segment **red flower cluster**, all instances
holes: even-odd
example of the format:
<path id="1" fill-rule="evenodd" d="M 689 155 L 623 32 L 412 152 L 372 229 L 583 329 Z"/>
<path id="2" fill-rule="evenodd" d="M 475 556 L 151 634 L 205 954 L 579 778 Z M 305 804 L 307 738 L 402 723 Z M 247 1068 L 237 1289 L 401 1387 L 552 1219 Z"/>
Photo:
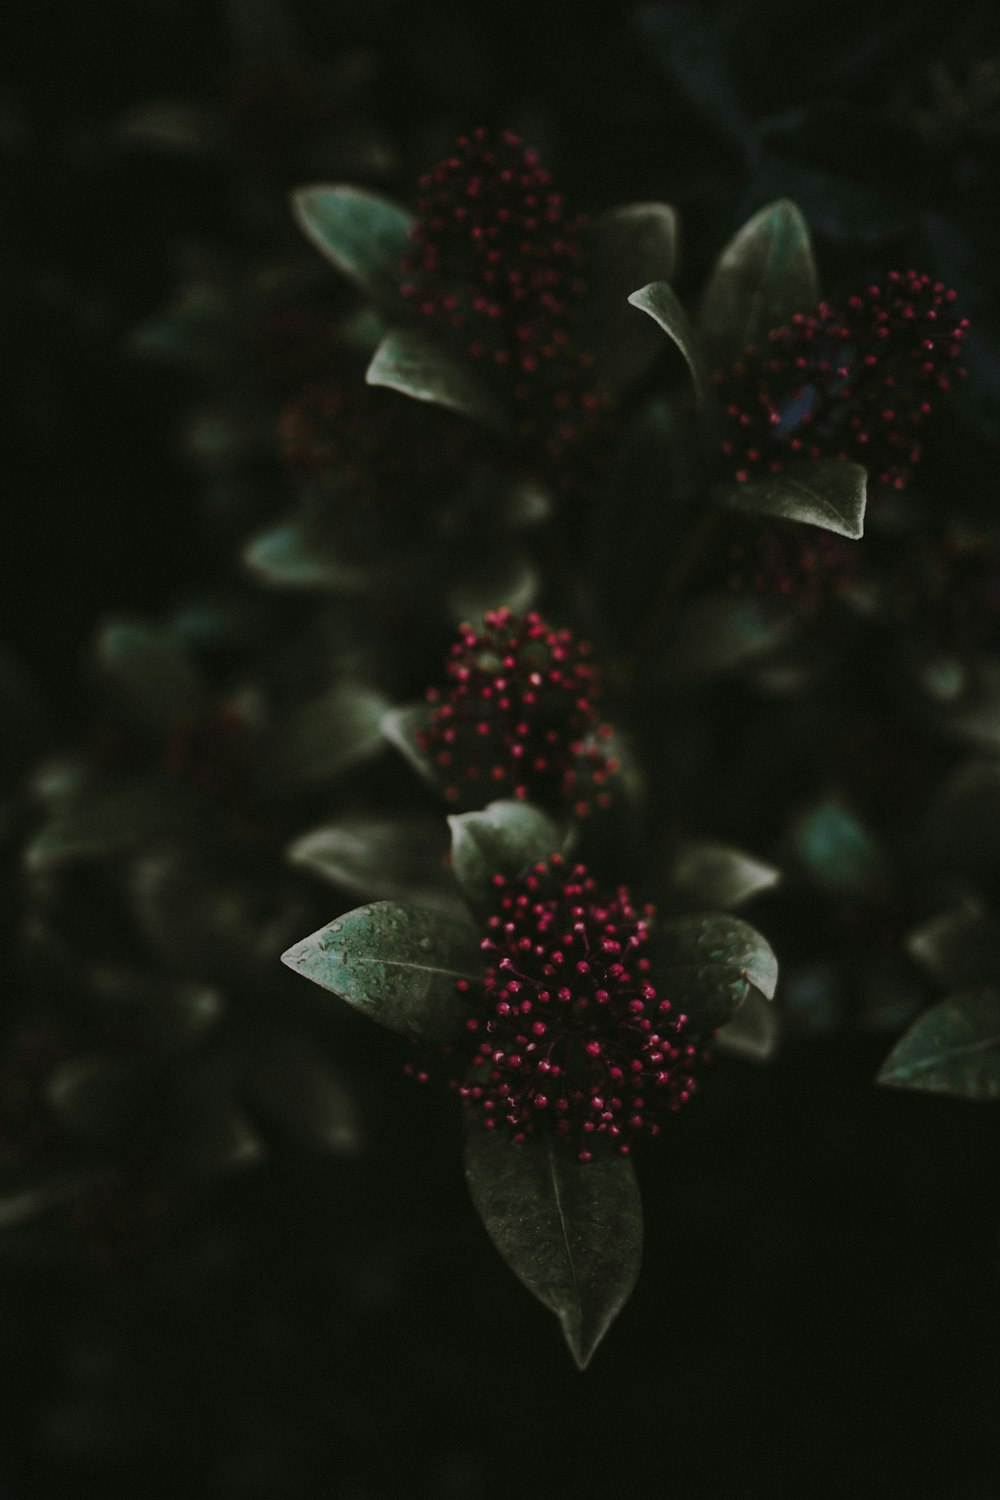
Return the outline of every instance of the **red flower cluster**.
<path id="1" fill-rule="evenodd" d="M 557 854 L 514 883 L 495 875 L 497 906 L 481 946 L 488 959 L 485 981 L 487 1016 L 467 1022 L 473 1041 L 481 1037 L 471 1068 L 458 1091 L 468 1107 L 478 1110 L 487 1129 L 505 1124 L 519 1142 L 550 1120 L 557 1136 L 575 1147 L 582 1162 L 591 1160 L 595 1143 L 603 1137 L 625 1155 L 638 1134 L 658 1135 L 663 1114 L 679 1109 L 697 1087 L 691 1073 L 700 1050 L 686 1036 L 688 1017 L 673 1013 L 670 999 L 660 998 L 649 976 L 650 962 L 645 953 L 653 908 L 635 909 L 625 887 L 603 899 L 582 864 L 569 869 Z"/>
<path id="2" fill-rule="evenodd" d="M 478 803 L 502 795 L 571 804 L 577 817 L 609 804 L 608 783 L 618 770 L 618 763 L 607 751 L 610 727 L 600 724 L 596 703 L 599 695 L 598 671 L 589 661 L 589 643 L 575 640 L 568 630 L 554 630 L 534 611 L 520 618 L 504 607 L 485 615 L 481 633 L 466 625 L 452 648 L 447 670 L 449 685 L 444 691 L 429 689 L 426 700 L 434 707 L 428 727 L 417 733 L 417 743 L 445 781 L 448 801 Z"/>
<path id="3" fill-rule="evenodd" d="M 521 409 L 520 430 L 525 437 L 543 431 L 551 452 L 559 452 L 595 426 L 608 401 L 594 386 L 591 355 L 576 348 L 574 333 L 577 311 L 587 290 L 579 232 L 583 220 L 569 214 L 534 151 L 508 130 L 494 140 L 483 128 L 459 139 L 455 153 L 420 179 L 419 221 L 410 234 L 415 249 L 404 259 L 402 292 L 422 318 L 448 331 L 468 355 L 498 372 Z"/>
<path id="4" fill-rule="evenodd" d="M 741 483 L 782 471 L 790 459 L 827 457 L 853 460 L 868 468 L 872 484 L 902 489 L 921 454 L 918 432 L 938 391 L 947 390 L 968 322 L 952 309 L 956 294 L 925 274 L 890 272 L 886 283 L 849 298 L 844 312 L 822 302 L 813 315 L 795 315 L 790 325 L 772 330 L 766 350 L 750 346 L 730 370 L 717 373 L 726 430 L 721 446 Z"/>

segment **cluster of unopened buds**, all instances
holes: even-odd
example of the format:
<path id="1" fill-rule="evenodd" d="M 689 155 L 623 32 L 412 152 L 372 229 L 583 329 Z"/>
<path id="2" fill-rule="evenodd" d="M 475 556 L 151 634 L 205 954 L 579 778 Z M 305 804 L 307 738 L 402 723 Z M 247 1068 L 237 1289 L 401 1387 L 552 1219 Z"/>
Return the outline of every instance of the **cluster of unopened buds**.
<path id="1" fill-rule="evenodd" d="M 402 293 L 421 319 L 441 330 L 471 359 L 489 367 L 518 405 L 520 430 L 524 437 L 544 433 L 550 453 L 559 453 L 595 427 L 610 403 L 594 378 L 592 354 L 577 345 L 578 311 L 587 291 L 579 218 L 570 214 L 535 152 L 509 129 L 493 136 L 483 128 L 459 139 L 454 153 L 421 178 L 417 222 L 410 234 L 413 249 L 404 260 Z"/>
<path id="2" fill-rule="evenodd" d="M 576 640 L 568 630 L 551 628 L 535 611 L 520 617 L 505 607 L 485 614 L 481 631 L 465 624 L 451 650 L 445 690 L 431 688 L 426 695 L 432 710 L 428 725 L 417 733 L 417 744 L 444 783 L 449 802 L 482 801 L 482 793 L 568 805 L 578 817 L 610 804 L 612 784 L 620 765 L 608 748 L 612 730 L 598 720 L 599 677 L 586 642 Z"/>
<path id="3" fill-rule="evenodd" d="M 855 461 L 867 468 L 872 486 L 902 489 L 921 454 L 918 430 L 931 412 L 936 394 L 949 388 L 968 324 L 954 310 L 955 294 L 926 274 L 890 272 L 885 282 L 848 298 L 842 311 L 823 301 L 812 314 L 795 314 L 790 323 L 770 331 L 767 347 L 750 346 L 730 368 L 717 373 L 725 431 L 720 447 L 737 480 L 744 482 L 781 472 L 797 459 L 837 458 Z"/>
<path id="4" fill-rule="evenodd" d="M 507 1128 L 519 1144 L 547 1123 L 559 1139 L 573 1146 L 581 1162 L 589 1162 L 602 1142 L 626 1156 L 639 1134 L 658 1135 L 664 1116 L 680 1108 L 696 1089 L 693 1070 L 702 1051 L 689 1033 L 689 1020 L 653 985 L 647 947 L 653 908 L 636 909 L 625 887 L 603 897 L 583 865 L 570 866 L 557 853 L 514 881 L 494 876 L 495 906 L 481 944 L 486 959 L 484 1012 L 468 1018 L 467 1029 L 473 1053 L 466 1075 L 454 1085 L 465 1104 L 476 1111 L 486 1129 Z M 472 986 L 462 979 L 458 990 L 469 992 Z"/>

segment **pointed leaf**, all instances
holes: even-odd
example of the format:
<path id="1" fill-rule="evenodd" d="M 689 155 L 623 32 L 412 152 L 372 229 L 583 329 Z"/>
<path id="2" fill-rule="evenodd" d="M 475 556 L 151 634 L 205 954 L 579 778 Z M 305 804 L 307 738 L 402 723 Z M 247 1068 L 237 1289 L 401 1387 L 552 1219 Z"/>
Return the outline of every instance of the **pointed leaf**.
<path id="1" fill-rule="evenodd" d="M 664 673 L 673 681 L 696 680 L 732 671 L 772 652 L 786 641 L 795 627 L 791 614 L 771 612 L 757 600 L 740 598 L 729 594 L 711 594 L 698 599 L 685 612 L 664 655 Z"/>
<path id="2" fill-rule="evenodd" d="M 292 210 L 297 223 L 316 248 L 367 296 L 383 309 L 398 317 L 408 310 L 399 290 L 405 278 L 402 262 L 410 247 L 409 233 L 416 221 L 409 211 L 380 195 L 348 185 L 318 185 L 301 188 L 292 195 Z"/>
<path id="3" fill-rule="evenodd" d="M 622 391 L 643 376 L 663 347 L 655 332 L 633 314 L 626 303 L 632 290 L 654 280 L 669 280 L 674 274 L 677 255 L 677 217 L 671 206 L 654 202 L 624 205 L 603 213 L 584 228 L 581 238 L 587 264 L 588 296 L 581 310 L 579 340 L 582 347 L 595 356 L 597 373 L 614 391 Z"/>
<path id="4" fill-rule="evenodd" d="M 243 555 L 244 566 L 260 581 L 272 587 L 350 593 L 364 593 L 372 583 L 373 570 L 339 560 L 320 528 L 294 516 L 282 524 L 257 535 L 246 544 Z"/>
<path id="5" fill-rule="evenodd" d="M 284 724 L 275 739 L 270 772 L 282 787 L 294 789 L 321 786 L 378 753 L 383 744 L 382 723 L 388 701 L 375 689 L 367 684 L 342 682 L 302 707 Z"/>
<path id="6" fill-rule="evenodd" d="M 817 884 L 836 896 L 850 897 L 865 894 L 883 875 L 883 863 L 879 850 L 871 834 L 847 806 L 834 797 L 801 816 L 791 828 L 791 843 L 801 864 Z"/>
<path id="7" fill-rule="evenodd" d="M 708 403 L 710 396 L 705 367 L 697 335 L 684 309 L 672 288 L 666 281 L 656 281 L 632 292 L 627 299 L 630 304 L 650 316 L 678 347 L 689 369 L 698 402 L 703 405 Z"/>
<path id="8" fill-rule="evenodd" d="M 488 1131 L 477 1125 L 469 1130 L 466 1140 L 466 1175 L 474 1205 L 498 1252 L 530 1292 L 558 1317 L 576 1365 L 583 1370 L 633 1290 L 641 1262 L 643 1229 L 640 1196 L 630 1159 L 616 1155 L 603 1156 L 583 1165 L 570 1150 L 546 1133 L 516 1145 L 503 1130 Z"/>
<path id="9" fill-rule="evenodd" d="M 963 988 L 1000 980 L 1000 919 L 971 903 L 966 907 L 936 917 L 910 934 L 906 942 L 906 950 L 931 976 L 950 988 Z"/>
<path id="10" fill-rule="evenodd" d="M 691 841 L 681 845 L 674 854 L 669 877 L 673 890 L 702 907 L 720 910 L 733 910 L 763 891 L 773 888 L 782 877 L 777 869 L 734 847 L 709 841 Z"/>
<path id="11" fill-rule="evenodd" d="M 863 537 L 866 500 L 867 473 L 860 465 L 838 459 L 820 459 L 801 464 L 764 480 L 726 486 L 721 498 L 732 509 L 811 525 L 853 540 Z"/>
<path id="12" fill-rule="evenodd" d="M 196 825 L 196 806 L 184 788 L 172 785 L 167 779 L 151 776 L 80 787 L 79 793 L 59 799 L 25 851 L 26 866 L 33 871 L 49 870 L 82 860 L 103 859 L 128 853 L 172 834 L 193 830 Z"/>
<path id="13" fill-rule="evenodd" d="M 554 822 L 537 808 L 520 801 L 501 800 L 490 803 L 484 810 L 449 816 L 448 820 L 452 833 L 452 859 L 455 876 L 462 890 L 471 901 L 488 905 L 492 894 L 492 877 L 497 874 L 514 879 L 531 865 L 560 851 L 564 841 Z"/>
<path id="14" fill-rule="evenodd" d="M 482 380 L 478 370 L 438 346 L 421 333 L 407 328 L 398 328 L 391 331 L 378 346 L 366 373 L 366 381 L 369 385 L 387 387 L 413 399 L 442 406 L 498 431 L 503 431 L 510 425 L 502 407 Z"/>
<path id="15" fill-rule="evenodd" d="M 778 974 L 777 959 L 764 937 L 742 919 L 718 913 L 705 913 L 674 919 L 654 928 L 650 938 L 651 978 L 662 998 L 670 1000 L 675 1012 L 689 1012 L 698 1028 L 713 1029 L 725 1023 L 739 1009 L 753 986 L 768 1000 L 774 999 Z"/>
<path id="16" fill-rule="evenodd" d="M 819 285 L 807 225 L 793 202 L 781 199 L 757 212 L 738 232 L 724 250 L 710 278 L 701 307 L 698 326 L 709 370 L 725 369 L 750 346 L 763 345 L 770 330 L 786 324 L 795 313 L 809 313 L 819 301 Z"/>
<path id="17" fill-rule="evenodd" d="M 776 1009 L 754 988 L 749 991 L 745 1001 L 736 1014 L 720 1028 L 712 1045 L 720 1051 L 754 1063 L 762 1063 L 769 1060 L 776 1051 L 780 1033 L 780 1024 Z"/>
<path id="18" fill-rule="evenodd" d="M 892 1087 L 931 1091 L 972 1099 L 1000 1099 L 1000 990 L 989 988 L 957 994 L 924 1013 L 898 1043 L 878 1074 L 878 1082 Z"/>
<path id="19" fill-rule="evenodd" d="M 470 920 L 455 920 L 433 910 L 380 901 L 351 911 L 287 950 L 281 961 L 392 1030 L 429 1039 L 446 1039 L 455 1034 L 469 1012 L 468 999 L 455 990 L 458 980 L 479 986 L 483 976 L 477 933 Z"/>
<path id="20" fill-rule="evenodd" d="M 399 818 L 346 817 L 302 835 L 288 848 L 288 860 L 362 899 L 408 902 L 456 913 L 464 907 L 449 863 L 447 830 L 443 819 L 418 814 Z"/>
<path id="21" fill-rule="evenodd" d="M 207 689 L 198 671 L 167 633 L 137 622 L 121 621 L 107 625 L 99 634 L 96 645 L 97 662 L 110 690 L 123 711 L 148 732 L 158 737 L 165 737 L 183 715 L 203 709 L 207 701 Z"/>
<path id="22" fill-rule="evenodd" d="M 421 776 L 436 788 L 440 783 L 433 764 L 418 746 L 416 736 L 419 731 L 427 727 L 430 722 L 432 711 L 428 703 L 417 703 L 390 710 L 381 719 L 381 731 L 383 738 L 400 751 Z"/>
<path id="23" fill-rule="evenodd" d="M 497 557 L 491 557 L 482 562 L 451 587 L 447 600 L 448 612 L 456 624 L 480 618 L 488 611 L 506 607 L 516 614 L 527 612 L 535 602 L 542 583 L 538 570 L 527 555 L 521 553 L 501 554 Z"/>

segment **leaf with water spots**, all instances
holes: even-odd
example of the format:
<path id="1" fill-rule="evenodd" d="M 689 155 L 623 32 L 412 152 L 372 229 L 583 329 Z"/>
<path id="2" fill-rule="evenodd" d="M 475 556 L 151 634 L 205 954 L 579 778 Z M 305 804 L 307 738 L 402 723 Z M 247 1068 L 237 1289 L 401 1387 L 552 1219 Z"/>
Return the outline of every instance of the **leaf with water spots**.
<path id="1" fill-rule="evenodd" d="M 482 981 L 482 964 L 477 933 L 470 920 L 457 920 L 434 910 L 379 902 L 350 911 L 281 954 L 283 962 L 388 1028 L 409 1035 L 440 1041 L 454 1035 L 470 1012 L 469 998 L 455 989 L 460 980 L 477 987 Z"/>
<path id="2" fill-rule="evenodd" d="M 497 800 L 480 811 L 450 816 L 448 820 L 452 834 L 452 859 L 455 876 L 465 895 L 474 902 L 488 905 L 492 891 L 492 876 L 501 874 L 509 879 L 516 878 L 531 865 L 562 850 L 564 839 L 554 822 L 544 813 L 529 804 L 514 800 Z"/>
<path id="3" fill-rule="evenodd" d="M 740 918 L 718 913 L 706 913 L 681 917 L 653 927 L 650 940 L 651 978 L 661 999 L 670 1000 L 674 1013 L 686 1012 L 699 1030 L 711 1030 L 725 1023 L 740 1007 L 753 987 L 768 1000 L 774 999 L 778 972 L 776 956 L 764 937 Z"/>
<path id="4" fill-rule="evenodd" d="M 466 1174 L 473 1203 L 496 1249 L 526 1287 L 558 1318 L 576 1365 L 583 1370 L 633 1290 L 641 1262 L 643 1226 L 640 1196 L 630 1158 L 605 1154 L 586 1164 L 578 1162 L 572 1150 L 546 1133 L 516 1145 L 504 1130 L 489 1131 L 477 1122 L 466 1135 Z"/>
<path id="5" fill-rule="evenodd" d="M 925 1011 L 897 1044 L 878 1074 L 878 1082 L 886 1086 L 949 1094 L 967 1099 L 988 1100 L 1000 1099 L 1000 990 L 992 986 L 957 994 Z"/>

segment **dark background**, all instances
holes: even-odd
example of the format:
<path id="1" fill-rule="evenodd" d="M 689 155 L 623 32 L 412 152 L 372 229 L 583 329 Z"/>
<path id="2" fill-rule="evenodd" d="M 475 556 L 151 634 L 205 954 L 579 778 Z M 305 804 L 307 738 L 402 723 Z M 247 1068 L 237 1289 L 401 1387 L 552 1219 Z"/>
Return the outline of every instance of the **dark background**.
<path id="1" fill-rule="evenodd" d="M 876 1091 L 883 1038 L 794 1040 L 767 1071 L 717 1062 L 699 1103 L 640 1165 L 649 1230 L 640 1286 L 586 1375 L 575 1374 L 554 1326 L 499 1263 L 466 1202 L 450 1105 L 399 1080 L 396 1042 L 347 1019 L 341 1041 L 352 1049 L 371 1137 L 367 1155 L 349 1166 L 281 1162 L 205 1198 L 199 1238 L 168 1247 L 149 1268 L 83 1281 L 16 1264 L 0 1280 L 0 1497 L 37 1500 L 430 1496 L 905 1496 L 976 1500 L 1000 1494 L 997 1282 L 1000 1138 L 994 1108 Z M 6 396 L 0 434 L 4 526 L 0 635 L 42 679 L 57 741 L 78 727 L 78 664 L 94 623 L 112 612 L 156 609 L 233 567 L 226 531 L 205 524 L 204 479 L 181 455 L 176 432 L 197 393 L 190 377 L 130 360 L 126 337 L 172 295 L 180 246 L 205 243 L 238 265 L 266 232 L 246 210 L 248 176 L 281 218 L 286 187 L 308 175 L 295 143 L 278 157 L 232 124 L 242 62 L 226 6 L 194 0 L 32 4 L 7 1 L 0 99 L 4 151 L 0 268 Z M 361 48 L 371 72 L 334 123 L 375 125 L 395 155 L 379 186 L 405 197 L 441 141 L 476 124 L 512 124 L 538 141 L 571 200 L 585 211 L 644 197 L 676 202 L 684 225 L 683 291 L 696 286 L 724 238 L 754 206 L 807 184 L 820 262 L 828 283 L 917 254 L 929 215 L 958 237 L 987 332 L 996 264 L 998 97 L 960 124 L 927 125 L 941 63 L 960 84 L 1000 50 L 990 4 L 832 4 L 761 0 L 643 14 L 624 4 L 299 3 L 293 5 L 303 55 L 328 72 Z M 165 97 L 193 102 L 216 122 L 224 144 L 211 150 L 123 149 L 118 124 L 136 108 Z M 960 473 L 995 497 L 987 431 L 951 440 Z"/>

